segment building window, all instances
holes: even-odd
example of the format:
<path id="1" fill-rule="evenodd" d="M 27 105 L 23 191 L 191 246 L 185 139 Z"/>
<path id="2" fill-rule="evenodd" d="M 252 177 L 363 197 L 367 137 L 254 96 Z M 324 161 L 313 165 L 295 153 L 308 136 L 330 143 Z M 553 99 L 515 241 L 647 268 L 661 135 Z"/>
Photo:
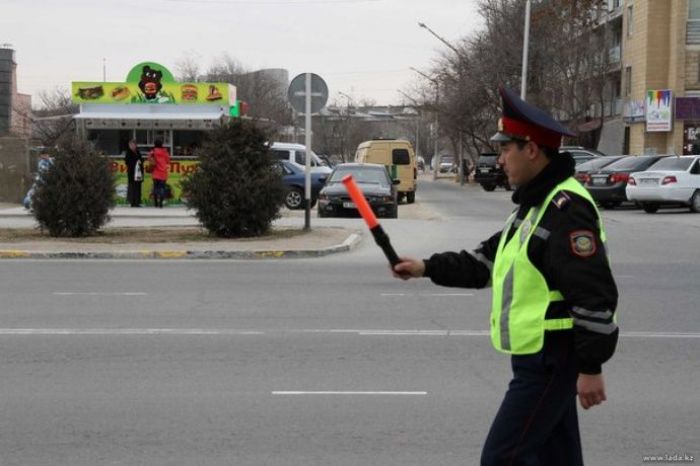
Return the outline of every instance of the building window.
<path id="1" fill-rule="evenodd" d="M 688 19 L 691 20 L 700 20 L 700 0 L 689 0 L 689 8 Z"/>
<path id="2" fill-rule="evenodd" d="M 689 0 L 688 5 L 688 15 L 686 40 L 687 44 L 700 44 L 700 0 Z"/>
<path id="3" fill-rule="evenodd" d="M 632 67 L 628 65 L 625 69 L 625 96 L 629 97 L 631 95 L 632 91 Z"/>

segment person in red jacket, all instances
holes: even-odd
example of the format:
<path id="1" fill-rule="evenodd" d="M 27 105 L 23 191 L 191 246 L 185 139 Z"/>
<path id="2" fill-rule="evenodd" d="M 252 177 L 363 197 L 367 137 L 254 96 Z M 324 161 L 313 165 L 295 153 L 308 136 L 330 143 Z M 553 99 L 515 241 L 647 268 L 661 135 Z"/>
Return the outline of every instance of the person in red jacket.
<path id="1" fill-rule="evenodd" d="M 163 148 L 163 141 L 157 138 L 155 141 L 154 147 L 149 154 L 149 160 L 153 166 L 152 174 L 153 182 L 153 188 L 154 202 L 156 207 L 162 208 L 166 190 L 166 182 L 168 178 L 169 169 L 170 155 L 167 149 Z"/>

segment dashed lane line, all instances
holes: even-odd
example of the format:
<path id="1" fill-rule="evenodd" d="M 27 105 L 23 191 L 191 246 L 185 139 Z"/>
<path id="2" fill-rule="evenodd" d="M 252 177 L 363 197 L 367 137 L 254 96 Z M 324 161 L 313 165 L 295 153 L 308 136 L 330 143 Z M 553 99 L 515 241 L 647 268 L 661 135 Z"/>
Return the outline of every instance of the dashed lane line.
<path id="1" fill-rule="evenodd" d="M 490 335 L 489 330 L 472 330 L 466 329 L 444 330 L 412 329 L 269 329 L 263 330 L 259 329 L 205 328 L 0 328 L 0 335 L 36 336 L 99 335 L 137 335 L 145 336 L 154 335 L 189 336 L 254 336 L 284 334 L 342 335 L 373 336 L 403 336 L 426 337 L 485 337 Z M 621 333 L 621 338 L 658 339 L 700 339 L 700 332 L 661 332 L 630 331 Z"/>

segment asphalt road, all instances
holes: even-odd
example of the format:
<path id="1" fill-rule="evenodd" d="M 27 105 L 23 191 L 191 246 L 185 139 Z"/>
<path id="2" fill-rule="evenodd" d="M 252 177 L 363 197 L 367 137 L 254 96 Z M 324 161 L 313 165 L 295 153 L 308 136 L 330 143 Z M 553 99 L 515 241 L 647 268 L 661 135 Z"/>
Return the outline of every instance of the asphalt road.
<path id="1" fill-rule="evenodd" d="M 509 380 L 509 360 L 491 349 L 486 335 L 489 291 L 437 288 L 425 280 L 402 282 L 392 279 L 380 251 L 367 238 L 356 251 L 319 259 L 254 261 L 0 261 L 0 466 L 11 465 L 437 465 L 477 465 L 481 445 Z M 581 415 L 585 456 L 589 465 L 640 465 L 644 455 L 690 454 L 699 462 L 700 414 L 700 323 L 698 309 L 700 216 L 680 211 L 650 215 L 630 209 L 605 213 L 615 271 L 622 295 L 619 322 L 624 332 L 617 355 L 605 368 L 609 402 Z M 440 214 L 440 220 L 391 220 L 383 222 L 400 254 L 422 257 L 434 251 L 472 247 L 498 229 L 512 207 L 507 192 L 490 193 L 444 181 L 421 183 L 418 202 Z M 314 224 L 360 221 L 316 219 Z"/>

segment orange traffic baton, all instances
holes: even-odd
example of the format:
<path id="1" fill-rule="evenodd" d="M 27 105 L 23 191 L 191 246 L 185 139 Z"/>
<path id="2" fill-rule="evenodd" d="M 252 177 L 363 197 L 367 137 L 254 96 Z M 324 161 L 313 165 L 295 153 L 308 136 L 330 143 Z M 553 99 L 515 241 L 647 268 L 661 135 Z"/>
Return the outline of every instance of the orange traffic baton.
<path id="1" fill-rule="evenodd" d="M 353 179 L 352 175 L 346 175 L 342 180 L 352 200 L 356 206 L 359 212 L 367 224 L 377 244 L 383 251 L 393 268 L 400 260 L 390 242 L 388 235 L 383 230 L 369 204 L 361 191 Z"/>

